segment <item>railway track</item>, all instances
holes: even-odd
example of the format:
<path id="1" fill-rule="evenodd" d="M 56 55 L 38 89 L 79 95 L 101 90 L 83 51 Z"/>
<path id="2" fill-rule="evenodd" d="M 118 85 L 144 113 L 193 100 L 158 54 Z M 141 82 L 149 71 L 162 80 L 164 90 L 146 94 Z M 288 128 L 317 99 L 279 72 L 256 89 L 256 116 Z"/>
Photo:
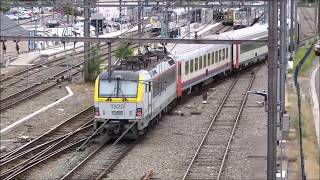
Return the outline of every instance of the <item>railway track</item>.
<path id="1" fill-rule="evenodd" d="M 110 145 L 102 144 L 98 145 L 98 147 L 78 164 L 66 174 L 60 180 L 71 179 L 101 179 L 107 176 L 107 175 L 120 161 L 143 137 L 131 141 L 127 140 L 125 141 L 121 141 L 124 136 L 129 130 L 132 127 L 136 124 L 136 122 L 131 124 L 129 128 L 124 132 L 122 134 L 119 138 Z"/>
<path id="2" fill-rule="evenodd" d="M 237 77 L 229 88 L 220 105 L 218 109 L 215 113 L 197 149 L 188 165 L 187 169 L 182 179 L 220 179 L 224 166 L 230 145 L 236 128 L 245 104 L 247 97 L 247 93 L 250 89 L 255 78 L 255 74 L 253 75 L 249 75 L 247 74 Z"/>
<path id="3" fill-rule="evenodd" d="M 40 80 L 37 84 L 35 81 L 31 82 L 25 82 L 28 84 L 33 84 L 31 85 L 26 87 L 5 97 L 0 100 L 0 112 L 5 110 L 13 106 L 45 91 L 50 89 L 58 84 L 59 83 L 55 81 L 51 81 L 53 78 L 53 80 L 57 78 L 58 76 L 62 76 L 64 73 L 68 73 L 68 70 L 77 68 L 84 63 L 79 63 L 74 65 L 73 65 L 69 68 L 63 70 L 45 79 Z M 29 75 L 27 72 L 29 71 L 23 71 L 19 73 L 16 74 L 19 74 L 18 80 L 15 80 L 11 82 L 4 86 L 4 88 L 10 86 L 11 86 L 17 83 L 22 79 L 26 79 Z M 100 47 L 103 52 L 104 49 L 106 53 L 100 54 L 99 57 L 107 56 L 108 53 L 106 49 L 107 49 L 106 45 L 101 45 Z M 150 36 L 154 36 L 156 34 L 154 33 L 147 33 L 146 35 Z M 72 73 L 72 76 L 80 72 L 78 71 Z M 131 45 L 131 47 L 135 48 L 138 46 L 136 45 Z M 115 53 L 115 49 L 116 48 L 112 49 L 112 53 Z M 76 54 L 81 56 L 82 52 L 80 52 Z M 65 62 L 63 62 L 59 64 L 63 64 Z M 21 75 L 24 74 L 27 73 L 27 75 Z M 8 80 L 12 79 L 8 77 L 9 78 Z M 34 74 L 36 73 L 32 73 L 30 74 Z M 9 76 L 12 77 L 14 76 Z M 14 88 L 17 89 L 19 88 Z"/>
<path id="4" fill-rule="evenodd" d="M 75 52 L 71 55 L 70 60 L 65 57 L 66 56 L 59 57 L 54 60 L 50 61 L 50 63 L 44 63 L 40 66 L 36 66 L 36 68 L 32 68 L 28 72 L 28 70 L 20 72 L 20 75 L 15 76 L 17 77 L 12 76 L 7 80 L 1 82 L 1 88 L 3 93 L 2 96 L 7 96 L 14 93 L 14 91 L 15 93 L 17 88 L 26 88 L 43 81 L 58 72 L 68 68 L 68 66 L 73 66 L 80 63 L 83 56 L 83 52 Z M 104 46 L 100 45 L 99 48 L 101 48 L 103 52 L 104 50 L 108 48 L 104 45 Z M 108 53 L 103 53 L 105 54 L 100 54 L 100 57 L 104 56 Z M 68 60 L 68 65 L 66 61 L 66 60 Z"/>
<path id="5" fill-rule="evenodd" d="M 315 17 L 312 17 L 306 8 L 301 8 L 299 9 L 301 13 L 301 16 L 302 14 L 304 21 L 305 19 L 304 23 L 305 21 L 308 25 L 310 27 L 306 29 L 310 29 L 305 33 L 304 32 L 304 37 L 303 37 L 304 39 L 302 40 L 305 40 L 309 38 L 310 36 L 314 36 L 315 30 L 315 24 L 313 24 L 311 23 L 315 21 L 314 20 L 313 18 Z"/>
<path id="6" fill-rule="evenodd" d="M 0 101 L 0 112 L 1 112 L 28 99 L 45 91 L 57 85 L 59 83 L 56 81 L 52 81 L 52 79 L 56 79 L 59 76 L 69 73 L 69 69 L 71 72 L 70 76 L 74 76 L 80 72 L 79 70 L 75 70 L 83 63 L 79 63 L 61 71 L 46 79 L 41 81 L 40 83 L 34 84 L 30 86 L 3 98 Z"/>
<path id="7" fill-rule="evenodd" d="M 55 127 L 32 141 L 2 156 L 0 161 L 1 175 L 1 179 L 10 179 L 20 174 L 29 169 L 48 158 L 72 147 L 78 146 L 92 133 L 93 129 L 93 118 L 92 114 L 94 108 L 90 107 L 81 112 L 60 124 Z"/>

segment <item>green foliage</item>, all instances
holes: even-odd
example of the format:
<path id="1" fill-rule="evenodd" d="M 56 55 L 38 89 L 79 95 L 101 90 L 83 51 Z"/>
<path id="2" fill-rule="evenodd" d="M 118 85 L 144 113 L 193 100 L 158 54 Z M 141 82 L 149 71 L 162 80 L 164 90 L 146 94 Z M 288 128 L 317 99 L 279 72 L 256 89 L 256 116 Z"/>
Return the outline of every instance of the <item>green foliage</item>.
<path id="1" fill-rule="evenodd" d="M 90 59 L 88 63 L 88 72 L 89 76 L 87 77 L 89 77 L 88 81 L 90 82 L 94 82 L 96 78 L 97 78 L 101 71 L 100 68 L 100 64 L 101 62 L 99 57 L 98 56 L 98 51 L 96 47 L 93 47 L 91 48 Z"/>
<path id="2" fill-rule="evenodd" d="M 1 6 L 0 8 L 0 12 L 1 11 L 4 13 L 8 12 L 10 8 L 9 7 L 5 7 Z M 14 1 L 9 0 L 0 0 L 3 2 L 1 3 L 7 4 Z"/>
<path id="3" fill-rule="evenodd" d="M 302 66 L 300 72 L 300 74 L 304 74 L 305 71 L 312 66 L 312 63 L 316 56 L 315 57 L 315 53 L 312 49 L 312 51 Z M 303 57 L 305 53 L 309 47 L 299 47 L 296 52 L 293 64 L 293 68 L 294 70 L 296 66 Z"/>
<path id="4" fill-rule="evenodd" d="M 63 7 L 65 15 L 69 15 L 67 14 L 72 15 L 79 16 L 83 13 L 75 7 L 71 7 L 69 6 L 67 7 Z"/>
<path id="5" fill-rule="evenodd" d="M 115 57 L 118 59 L 125 59 L 125 60 L 129 58 L 129 57 L 133 55 L 133 51 L 134 52 L 132 48 L 128 47 L 128 43 L 121 43 L 117 48 L 115 51 Z"/>

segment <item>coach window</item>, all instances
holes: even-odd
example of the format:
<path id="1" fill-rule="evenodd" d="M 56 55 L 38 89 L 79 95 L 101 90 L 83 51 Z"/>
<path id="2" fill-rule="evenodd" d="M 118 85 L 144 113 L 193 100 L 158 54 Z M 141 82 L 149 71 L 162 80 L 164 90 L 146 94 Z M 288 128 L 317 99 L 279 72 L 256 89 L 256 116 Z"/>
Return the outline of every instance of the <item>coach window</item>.
<path id="1" fill-rule="evenodd" d="M 228 54 L 229 56 L 228 51 L 230 49 L 226 48 L 226 59 L 228 59 Z"/>
<path id="2" fill-rule="evenodd" d="M 222 60 L 225 60 L 225 47 L 222 51 Z"/>
<path id="3" fill-rule="evenodd" d="M 207 66 L 210 66 L 211 61 L 210 58 L 210 54 L 211 53 L 207 54 Z"/>
<path id="4" fill-rule="evenodd" d="M 185 75 L 188 75 L 189 73 L 189 61 L 185 61 Z"/>
<path id="5" fill-rule="evenodd" d="M 210 64 L 214 64 L 215 59 L 214 56 L 214 52 L 211 53 L 212 57 L 211 60 L 212 58 L 212 63 Z"/>
<path id="6" fill-rule="evenodd" d="M 198 69 L 198 58 L 195 58 L 195 70 L 193 71 L 197 71 Z"/>
<path id="7" fill-rule="evenodd" d="M 215 63 L 219 62 L 218 61 L 218 51 L 215 51 Z"/>
<path id="8" fill-rule="evenodd" d="M 203 65 L 202 60 L 203 60 L 201 55 L 199 58 L 199 70 L 202 69 L 202 63 Z"/>
<path id="9" fill-rule="evenodd" d="M 205 54 L 203 57 L 203 67 L 205 68 L 207 64 L 207 59 Z"/>
<path id="10" fill-rule="evenodd" d="M 194 69 L 193 66 L 194 68 L 194 60 L 192 58 L 190 61 L 190 73 L 192 73 Z"/>
<path id="11" fill-rule="evenodd" d="M 220 49 L 219 51 L 219 62 L 220 62 L 222 57 L 222 53 Z"/>

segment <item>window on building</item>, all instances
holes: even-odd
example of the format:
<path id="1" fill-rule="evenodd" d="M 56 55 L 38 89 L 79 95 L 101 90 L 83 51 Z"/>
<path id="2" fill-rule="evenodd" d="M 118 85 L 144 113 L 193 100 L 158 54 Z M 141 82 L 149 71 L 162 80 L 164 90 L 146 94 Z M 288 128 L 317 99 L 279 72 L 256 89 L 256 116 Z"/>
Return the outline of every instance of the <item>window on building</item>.
<path id="1" fill-rule="evenodd" d="M 189 61 L 185 61 L 185 75 L 188 75 L 189 73 Z"/>

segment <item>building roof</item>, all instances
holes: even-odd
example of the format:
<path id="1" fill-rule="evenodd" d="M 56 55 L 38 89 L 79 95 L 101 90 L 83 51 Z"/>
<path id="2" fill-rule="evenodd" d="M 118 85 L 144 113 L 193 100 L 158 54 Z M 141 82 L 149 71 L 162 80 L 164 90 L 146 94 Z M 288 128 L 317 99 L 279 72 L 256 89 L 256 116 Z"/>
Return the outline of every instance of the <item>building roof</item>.
<path id="1" fill-rule="evenodd" d="M 5 15 L 2 13 L 0 13 L 0 36 L 28 36 L 29 34 L 29 32 L 25 29 L 19 25 L 14 21 L 10 19 Z"/>

